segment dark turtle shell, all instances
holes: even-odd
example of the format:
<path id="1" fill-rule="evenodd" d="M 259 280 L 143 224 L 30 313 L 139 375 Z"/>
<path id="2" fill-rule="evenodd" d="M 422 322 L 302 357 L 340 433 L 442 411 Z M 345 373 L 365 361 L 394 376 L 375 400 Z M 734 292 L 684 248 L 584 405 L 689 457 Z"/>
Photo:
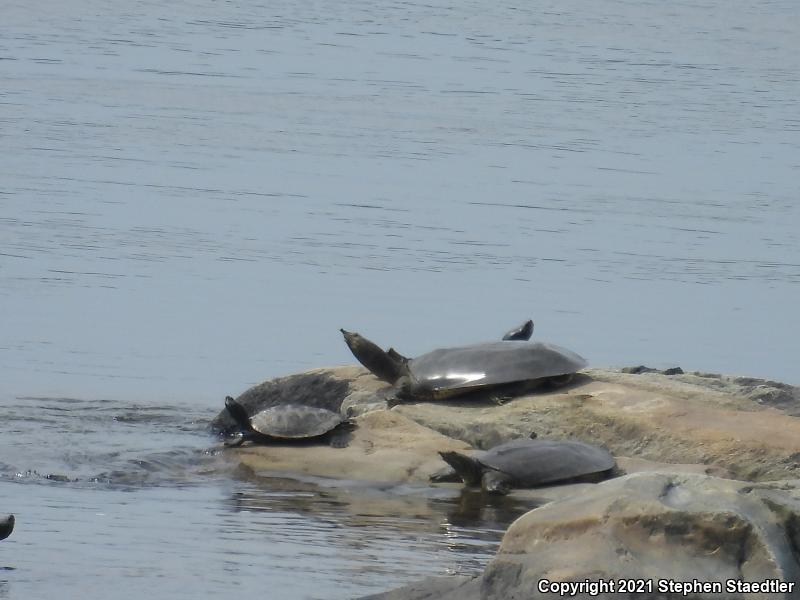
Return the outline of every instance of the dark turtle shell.
<path id="1" fill-rule="evenodd" d="M 437 349 L 409 361 L 410 372 L 417 383 L 439 396 L 461 393 L 480 388 L 572 374 L 587 366 L 586 360 L 572 351 L 550 343 L 522 341 L 499 341 L 452 348 Z"/>
<path id="2" fill-rule="evenodd" d="M 250 424 L 256 432 L 273 438 L 294 439 L 311 438 L 324 435 L 338 426 L 344 420 L 340 413 L 325 408 L 294 404 L 284 404 L 263 409 L 250 417 Z"/>
<path id="3" fill-rule="evenodd" d="M 608 471 L 614 468 L 616 463 L 612 455 L 606 450 L 600 447 L 577 441 L 564 440 L 560 441 L 555 440 L 523 439 L 502 444 L 475 457 L 484 469 L 496 470 L 505 475 L 519 486 L 536 486 L 574 479 Z"/>

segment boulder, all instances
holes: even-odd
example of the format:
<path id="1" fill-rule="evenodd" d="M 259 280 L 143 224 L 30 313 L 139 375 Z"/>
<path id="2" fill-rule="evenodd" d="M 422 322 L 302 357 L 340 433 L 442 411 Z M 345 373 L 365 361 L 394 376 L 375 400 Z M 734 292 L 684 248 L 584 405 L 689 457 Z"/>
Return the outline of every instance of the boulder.
<path id="1" fill-rule="evenodd" d="M 533 510 L 516 520 L 507 531 L 497 554 L 483 573 L 481 591 L 483 599 L 542 598 L 552 596 L 541 591 L 541 580 L 560 582 L 592 580 L 645 579 L 656 593 L 667 580 L 678 582 L 696 581 L 722 584 L 718 595 L 690 594 L 695 597 L 753 597 L 727 592 L 727 581 L 758 582 L 767 581 L 800 582 L 800 552 L 797 525 L 800 514 L 800 500 L 785 491 L 754 488 L 742 482 L 699 475 L 659 473 L 639 473 L 602 483 L 580 494 Z M 773 593 L 757 597 L 772 598 L 798 598 L 800 589 L 791 594 Z M 602 597 L 618 597 L 612 592 Z"/>
<path id="2" fill-rule="evenodd" d="M 800 504 L 799 481 L 757 485 L 702 475 L 679 473 L 637 473 L 585 488 L 578 493 L 530 511 L 515 521 L 507 530 L 497 554 L 477 580 L 438 578 L 370 597 L 375 600 L 412 600 L 438 597 L 465 600 L 515 600 L 559 597 L 553 590 L 567 591 L 566 597 L 614 599 L 633 597 L 656 598 L 732 598 L 800 599 Z M 641 595 L 620 593 L 619 581 L 639 580 Z M 603 581 L 614 582 L 615 588 L 595 589 L 563 586 Z M 717 586 L 704 588 L 711 591 L 697 592 L 697 585 Z M 753 585 L 768 587 L 752 594 Z"/>

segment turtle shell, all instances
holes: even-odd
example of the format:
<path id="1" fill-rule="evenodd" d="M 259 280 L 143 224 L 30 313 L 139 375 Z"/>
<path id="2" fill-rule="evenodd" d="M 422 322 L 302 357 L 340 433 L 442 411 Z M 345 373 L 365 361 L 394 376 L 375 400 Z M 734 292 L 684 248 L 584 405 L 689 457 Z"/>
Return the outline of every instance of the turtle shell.
<path id="1" fill-rule="evenodd" d="M 256 432 L 274 438 L 293 439 L 310 438 L 320 436 L 332 430 L 342 422 L 343 418 L 339 412 L 323 408 L 297 404 L 285 404 L 277 406 L 271 406 L 260 411 L 250 417 L 251 426 Z"/>
<path id="2" fill-rule="evenodd" d="M 434 391 L 470 389 L 525 381 L 574 373 L 587 366 L 586 360 L 572 351 L 550 343 L 522 341 L 499 341 L 452 348 L 437 349 L 410 360 L 410 371 L 416 381 Z"/>
<path id="3" fill-rule="evenodd" d="M 344 399 L 349 394 L 349 384 L 347 380 L 335 377 L 329 373 L 321 371 L 291 375 L 269 380 L 248 389 L 236 398 L 236 402 L 242 406 L 248 415 L 254 415 L 269 408 L 278 408 L 290 405 L 298 405 L 322 409 L 332 412 L 338 412 Z M 241 430 L 227 409 L 223 409 L 210 424 L 211 431 L 224 435 L 233 435 Z"/>
<path id="4" fill-rule="evenodd" d="M 484 468 L 496 470 L 508 476 L 519 485 L 528 486 L 543 485 L 609 471 L 616 466 L 615 460 L 608 451 L 600 447 L 578 441 L 536 440 L 523 439 L 502 444 L 483 453 L 476 458 Z"/>

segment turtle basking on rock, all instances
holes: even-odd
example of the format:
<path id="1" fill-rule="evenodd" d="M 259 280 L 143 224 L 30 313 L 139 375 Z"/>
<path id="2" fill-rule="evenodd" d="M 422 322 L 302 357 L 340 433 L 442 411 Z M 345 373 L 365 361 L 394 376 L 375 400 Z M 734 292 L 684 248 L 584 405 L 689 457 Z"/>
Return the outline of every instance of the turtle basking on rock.
<path id="1" fill-rule="evenodd" d="M 236 445 L 248 440 L 264 443 L 315 438 L 333 432 L 329 437 L 339 446 L 343 441 L 339 431 L 332 432 L 347 420 L 341 414 L 342 403 L 350 392 L 349 382 L 322 371 L 285 376 L 264 382 L 248 389 L 234 400 L 230 397 L 226 398 L 226 406 L 211 423 L 210 430 L 229 439 L 229 444 Z"/>
<path id="2" fill-rule="evenodd" d="M 561 441 L 532 439 L 525 438 L 511 441 L 497 446 L 487 451 L 477 451 L 468 455 L 460 452 L 439 452 L 452 469 L 441 471 L 430 478 L 436 482 L 460 480 L 470 486 L 480 486 L 484 491 L 503 494 L 514 488 L 528 488 L 567 483 L 602 481 L 612 475 L 617 463 L 608 451 L 600 447 L 577 441 L 565 440 Z"/>
<path id="3" fill-rule="evenodd" d="M 506 334 L 507 339 L 459 347 L 437 349 L 415 358 L 406 358 L 391 348 L 386 351 L 357 333 L 341 330 L 348 346 L 359 362 L 380 379 L 395 386 L 397 398 L 408 400 L 439 400 L 474 392 L 487 391 L 498 396 L 519 395 L 546 383 L 560 385 L 567 383 L 576 372 L 587 366 L 586 360 L 570 350 L 546 342 L 532 342 L 522 338 L 532 332 L 534 325 L 530 322 Z"/>
<path id="4" fill-rule="evenodd" d="M 226 442 L 226 446 L 238 446 L 247 441 L 262 443 L 303 440 L 327 436 L 332 447 L 345 447 L 348 441 L 347 434 L 352 427 L 351 422 L 342 417 L 341 413 L 326 408 L 297 404 L 286 404 L 268 407 L 250 415 L 247 410 L 229 395 L 225 401 L 226 409 L 241 429 L 232 439 Z"/>

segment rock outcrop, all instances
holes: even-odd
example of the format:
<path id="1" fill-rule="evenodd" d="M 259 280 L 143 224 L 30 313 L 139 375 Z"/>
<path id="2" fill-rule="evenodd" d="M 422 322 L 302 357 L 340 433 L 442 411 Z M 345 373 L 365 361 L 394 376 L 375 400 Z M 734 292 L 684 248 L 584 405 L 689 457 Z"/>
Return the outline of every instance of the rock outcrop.
<path id="1" fill-rule="evenodd" d="M 542 589 L 541 582 L 615 581 L 624 577 L 644 580 L 644 598 L 800 598 L 800 446 L 800 393 L 795 386 L 756 379 L 669 370 L 670 375 L 641 368 L 627 370 L 590 369 L 580 373 L 568 387 L 528 394 L 499 405 L 488 398 L 466 397 L 444 402 L 417 402 L 387 407 L 392 390 L 360 367 L 340 367 L 310 372 L 328 394 L 341 395 L 341 408 L 359 424 L 347 449 L 311 444 L 296 446 L 246 446 L 226 453 L 256 475 L 296 474 L 400 484 L 408 482 L 423 484 L 443 465 L 438 451 L 482 449 L 535 432 L 540 438 L 575 439 L 604 446 L 613 453 L 624 476 L 603 483 L 514 491 L 538 507 L 516 520 L 506 533 L 496 556 L 478 578 L 434 578 L 374 597 L 385 600 L 554 598 L 558 595 Z M 283 392 L 285 382 L 301 383 L 300 375 L 262 384 L 250 399 Z M 669 581 L 723 586 L 712 594 L 670 587 Z M 600 590 L 599 598 L 638 597 Z M 590 597 L 588 590 L 573 597 Z M 774 587 L 761 591 L 762 582 Z M 224 424 L 223 414 L 214 423 Z"/>
<path id="2" fill-rule="evenodd" d="M 617 457 L 629 457 L 658 463 L 704 465 L 710 473 L 722 473 L 748 482 L 800 478 L 800 418 L 800 392 L 792 386 L 750 378 L 689 374 L 667 376 L 657 373 L 630 374 L 608 369 L 589 369 L 578 375 L 570 387 L 520 396 L 502 405 L 480 398 L 463 398 L 450 401 L 401 404 L 387 411 L 386 398 L 392 394 L 390 388 L 360 367 L 347 366 L 309 371 L 327 392 L 342 395 L 342 410 L 352 415 L 366 415 L 381 411 L 401 416 L 444 436 L 419 449 L 432 452 L 432 460 L 438 460 L 435 450 L 451 449 L 435 445 L 448 437 L 484 449 L 518 437 L 527 437 L 534 431 L 539 437 L 557 439 L 570 438 L 605 446 Z M 350 462 L 352 455 L 316 445 L 282 454 L 271 447 L 250 447 L 235 452 L 249 461 L 260 455 L 276 469 L 336 477 L 337 457 Z M 257 393 L 285 393 L 299 375 L 269 381 L 242 396 L 258 398 Z M 407 470 L 380 475 L 381 463 L 370 458 L 360 472 L 369 479 L 382 480 L 415 470 L 410 462 Z M 379 422 L 366 421 L 360 427 L 384 427 Z M 376 431 L 369 441 L 385 439 Z M 226 424 L 223 412 L 214 423 Z"/>

